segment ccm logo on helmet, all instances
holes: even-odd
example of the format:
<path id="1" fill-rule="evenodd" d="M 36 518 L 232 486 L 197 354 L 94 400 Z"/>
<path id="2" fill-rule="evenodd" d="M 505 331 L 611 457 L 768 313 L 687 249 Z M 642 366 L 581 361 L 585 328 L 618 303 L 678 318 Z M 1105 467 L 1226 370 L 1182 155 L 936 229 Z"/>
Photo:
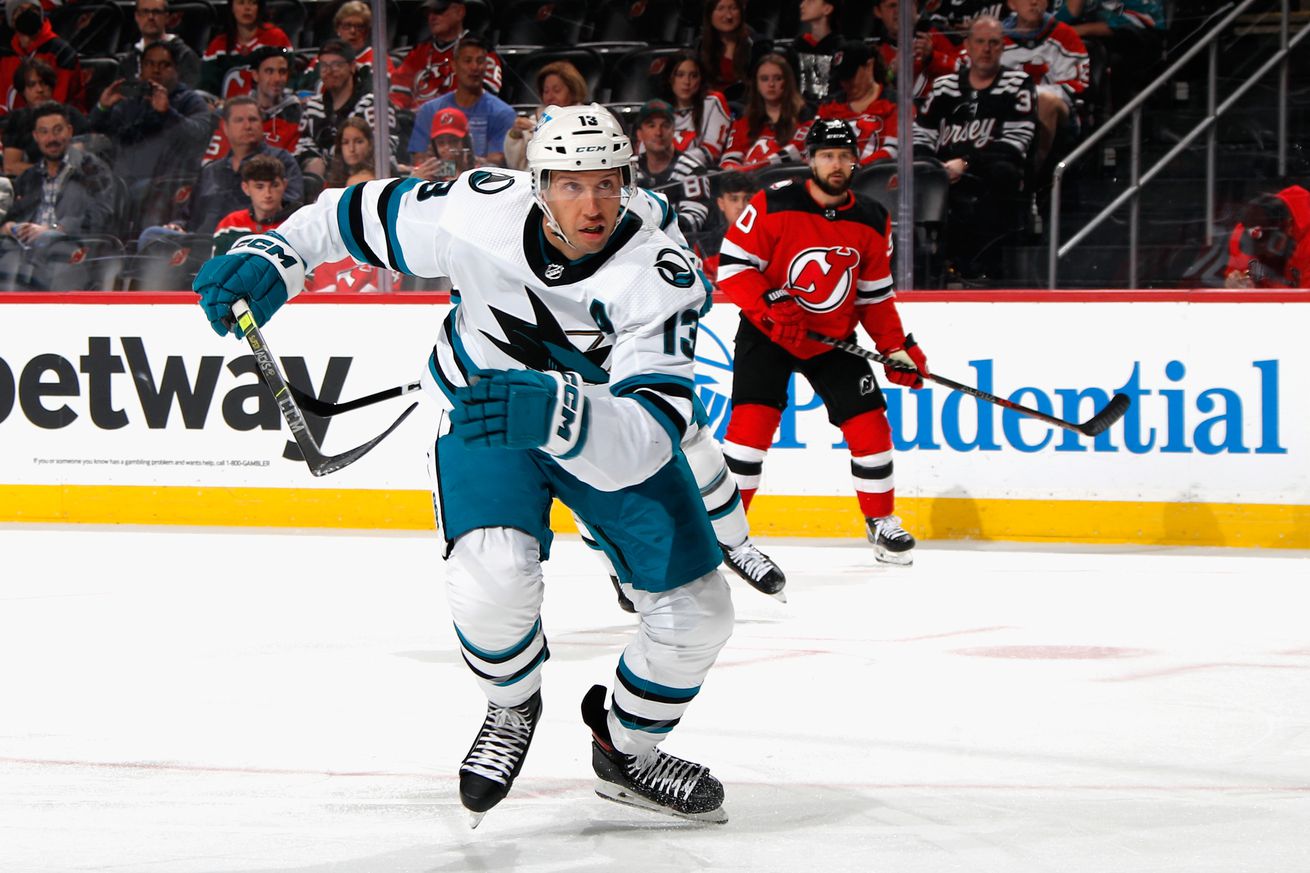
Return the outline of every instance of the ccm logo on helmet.
<path id="1" fill-rule="evenodd" d="M 809 248 L 797 254 L 788 267 L 787 283 L 793 294 L 806 309 L 817 312 L 827 312 L 838 308 L 850 293 L 854 285 L 855 272 L 860 262 L 860 254 L 854 249 L 847 246 Z"/>
<path id="2" fill-rule="evenodd" d="M 603 152 L 610 148 L 606 145 L 597 145 L 595 146 L 584 146 L 576 148 L 574 152 L 581 153 Z"/>

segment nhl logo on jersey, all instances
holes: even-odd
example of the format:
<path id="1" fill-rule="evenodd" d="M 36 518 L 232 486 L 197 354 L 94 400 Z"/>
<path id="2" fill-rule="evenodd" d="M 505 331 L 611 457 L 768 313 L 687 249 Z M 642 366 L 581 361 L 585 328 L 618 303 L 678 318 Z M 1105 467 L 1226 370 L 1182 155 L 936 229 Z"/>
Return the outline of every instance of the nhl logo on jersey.
<path id="1" fill-rule="evenodd" d="M 546 278 L 553 281 L 559 279 L 562 275 L 564 271 L 564 266 L 559 264 L 552 263 L 545 268 L 544 274 Z"/>
<path id="2" fill-rule="evenodd" d="M 803 307 L 815 312 L 830 312 L 841 306 L 853 289 L 855 274 L 860 262 L 860 255 L 854 248 L 846 246 L 808 248 L 797 254 L 790 263 L 787 273 L 787 284 Z"/>
<path id="3" fill-rule="evenodd" d="M 684 258 L 676 249 L 666 248 L 659 252 L 655 266 L 660 276 L 667 282 L 677 288 L 689 288 L 695 280 L 694 273 Z"/>

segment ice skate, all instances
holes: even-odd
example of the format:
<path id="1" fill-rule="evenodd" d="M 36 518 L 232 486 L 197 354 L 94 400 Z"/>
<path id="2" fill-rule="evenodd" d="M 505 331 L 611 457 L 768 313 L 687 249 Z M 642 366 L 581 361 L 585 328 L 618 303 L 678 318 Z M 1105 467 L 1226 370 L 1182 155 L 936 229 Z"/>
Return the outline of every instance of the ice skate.
<path id="1" fill-rule="evenodd" d="M 606 688 L 598 685 L 592 687 L 583 700 L 582 709 L 584 721 L 593 732 L 592 763 L 598 779 L 595 790 L 600 797 L 642 809 L 701 822 L 726 823 L 727 815 L 722 805 L 724 797 L 723 785 L 704 766 L 669 755 L 656 748 L 638 755 L 627 755 L 617 750 L 611 743 L 605 706 Z"/>
<path id="2" fill-rule="evenodd" d="M 755 546 L 748 538 L 744 543 L 733 549 L 721 546 L 725 564 L 753 587 L 765 594 L 773 596 L 785 603 L 786 599 L 783 589 L 787 580 L 781 569 Z"/>
<path id="3" fill-rule="evenodd" d="M 521 768 L 541 713 L 541 696 L 538 690 L 523 704 L 513 707 L 500 707 L 489 703 L 485 720 L 460 769 L 460 797 L 463 804 L 470 812 L 470 827 L 476 828 L 486 813 L 506 796 Z"/>
<path id="4" fill-rule="evenodd" d="M 874 545 L 877 560 L 884 563 L 906 566 L 913 564 L 913 550 L 916 544 L 915 538 L 902 528 L 900 518 L 893 515 L 866 519 L 866 534 L 869 541 Z"/>
<path id="5" fill-rule="evenodd" d="M 617 595 L 618 603 L 619 607 L 625 612 L 632 613 L 636 612 L 634 604 L 625 594 L 617 577 L 611 575 L 610 579 Z"/>

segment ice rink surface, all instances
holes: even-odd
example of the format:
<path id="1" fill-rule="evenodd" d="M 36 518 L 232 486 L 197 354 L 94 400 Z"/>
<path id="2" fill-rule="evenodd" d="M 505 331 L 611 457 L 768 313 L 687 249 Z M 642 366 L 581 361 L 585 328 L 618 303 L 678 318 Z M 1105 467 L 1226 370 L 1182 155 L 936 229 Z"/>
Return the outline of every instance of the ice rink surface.
<path id="1" fill-rule="evenodd" d="M 729 823 L 700 826 L 615 805 L 593 795 L 588 736 L 577 709 L 590 684 L 609 681 L 634 619 L 618 610 L 607 580 L 577 539 L 563 538 L 547 566 L 545 716 L 514 792 L 472 832 L 456 796 L 456 772 L 485 708 L 455 648 L 433 536 L 84 528 L 0 527 L 0 869 L 3 873 L 296 871 L 406 873 L 605 871 L 969 871 L 1188 871 L 1305 871 L 1310 869 L 1310 569 L 1306 553 L 924 544 L 912 569 L 879 567 L 861 542 L 765 542 L 789 575 L 787 606 L 734 582 L 737 630 L 667 750 L 710 765 L 726 786 Z"/>

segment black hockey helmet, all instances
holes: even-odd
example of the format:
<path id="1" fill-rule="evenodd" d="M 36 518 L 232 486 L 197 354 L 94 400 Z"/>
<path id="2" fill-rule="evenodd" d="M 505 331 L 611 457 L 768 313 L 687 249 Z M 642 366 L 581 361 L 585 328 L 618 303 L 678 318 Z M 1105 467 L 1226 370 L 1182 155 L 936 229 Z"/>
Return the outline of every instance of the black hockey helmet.
<path id="1" fill-rule="evenodd" d="M 858 142 L 855 133 L 848 122 L 838 119 L 816 119 L 807 134 L 805 141 L 807 154 L 812 155 L 820 149 L 839 148 L 847 149 L 854 154 L 858 154 Z"/>

